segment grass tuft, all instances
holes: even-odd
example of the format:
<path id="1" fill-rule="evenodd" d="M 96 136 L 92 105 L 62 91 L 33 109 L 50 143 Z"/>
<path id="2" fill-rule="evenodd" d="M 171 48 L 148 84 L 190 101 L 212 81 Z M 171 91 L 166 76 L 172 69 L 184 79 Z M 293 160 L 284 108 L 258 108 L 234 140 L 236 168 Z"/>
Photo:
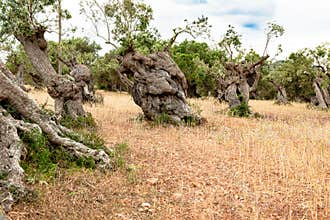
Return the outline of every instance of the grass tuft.
<path id="1" fill-rule="evenodd" d="M 95 129 L 96 127 L 97 126 L 95 121 L 90 113 L 86 113 L 88 114 L 85 116 L 79 116 L 75 119 L 69 116 L 65 116 L 61 118 L 60 123 L 61 125 L 71 129 L 77 130 L 78 129 Z"/>
<path id="2" fill-rule="evenodd" d="M 252 112 L 249 105 L 245 102 L 241 102 L 241 104 L 230 109 L 228 114 L 231 116 L 238 117 L 250 117 L 252 114 Z"/>
<path id="3" fill-rule="evenodd" d="M 162 125 L 166 125 L 170 124 L 177 125 L 178 123 L 171 118 L 171 116 L 164 112 L 156 116 L 156 118 L 154 119 L 152 124 L 156 126 Z"/>
<path id="4" fill-rule="evenodd" d="M 128 151 L 128 145 L 125 141 L 124 143 L 117 144 L 112 153 L 111 156 L 113 159 L 113 167 L 116 169 L 121 169 L 126 168 L 126 161 L 124 157 L 125 155 Z"/>

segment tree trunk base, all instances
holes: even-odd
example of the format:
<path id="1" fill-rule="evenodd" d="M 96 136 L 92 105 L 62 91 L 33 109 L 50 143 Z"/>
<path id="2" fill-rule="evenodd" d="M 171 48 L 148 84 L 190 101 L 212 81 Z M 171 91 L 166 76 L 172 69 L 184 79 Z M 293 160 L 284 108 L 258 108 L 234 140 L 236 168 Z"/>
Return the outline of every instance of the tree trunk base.
<path id="1" fill-rule="evenodd" d="M 316 96 L 315 95 L 317 102 L 313 102 L 318 104 L 316 106 L 322 109 L 326 109 L 330 107 L 330 96 L 327 88 L 322 87 L 323 79 L 322 79 L 319 77 L 318 77 L 314 80 L 313 85 L 314 89 Z"/>
<path id="2" fill-rule="evenodd" d="M 286 91 L 284 87 L 280 86 L 277 87 L 278 91 L 276 99 L 275 104 L 280 105 L 288 105 L 291 103 L 288 100 Z"/>
<path id="3" fill-rule="evenodd" d="M 124 71 L 133 74 L 134 78 L 134 83 L 132 87 L 132 94 L 134 102 L 141 107 L 146 118 L 150 120 L 155 120 L 165 115 L 171 119 L 169 120 L 176 124 L 180 124 L 192 120 L 197 124 L 201 123 L 202 121 L 201 117 L 193 113 L 186 100 L 186 91 L 188 86 L 184 75 L 176 64 L 167 52 L 159 52 L 145 56 L 136 52 L 133 52 L 126 55 L 123 60 L 123 67 Z"/>

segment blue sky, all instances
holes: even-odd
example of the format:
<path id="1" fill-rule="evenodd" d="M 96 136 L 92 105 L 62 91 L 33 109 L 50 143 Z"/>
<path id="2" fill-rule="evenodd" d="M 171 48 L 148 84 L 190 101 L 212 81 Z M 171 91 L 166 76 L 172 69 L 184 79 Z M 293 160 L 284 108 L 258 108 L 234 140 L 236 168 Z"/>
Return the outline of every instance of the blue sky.
<path id="1" fill-rule="evenodd" d="M 207 40 L 210 45 L 215 45 L 224 34 L 229 24 L 233 25 L 236 29 L 243 37 L 243 45 L 246 49 L 253 48 L 258 52 L 261 53 L 265 44 L 265 29 L 267 22 L 275 22 L 285 27 L 285 32 L 284 36 L 271 43 L 269 54 L 274 56 L 278 44 L 282 44 L 284 50 L 283 57 L 296 50 L 306 47 L 313 47 L 317 45 L 330 40 L 330 1 L 326 0 L 222 0 L 144 0 L 144 2 L 152 6 L 154 13 L 154 20 L 151 24 L 159 30 L 163 38 L 170 38 L 172 34 L 172 29 L 183 24 L 183 19 L 193 20 L 202 15 L 207 16 L 212 26 L 211 39 Z M 89 24 L 85 23 L 83 18 L 79 14 L 78 0 L 64 0 L 64 6 L 72 12 L 73 16 L 72 23 L 85 28 L 84 34 L 95 40 L 105 47 L 104 51 L 109 50 L 102 40 L 93 35 L 93 29 Z M 182 40 L 188 36 L 184 36 L 178 40 Z M 105 0 L 98 0 L 101 2 Z"/>

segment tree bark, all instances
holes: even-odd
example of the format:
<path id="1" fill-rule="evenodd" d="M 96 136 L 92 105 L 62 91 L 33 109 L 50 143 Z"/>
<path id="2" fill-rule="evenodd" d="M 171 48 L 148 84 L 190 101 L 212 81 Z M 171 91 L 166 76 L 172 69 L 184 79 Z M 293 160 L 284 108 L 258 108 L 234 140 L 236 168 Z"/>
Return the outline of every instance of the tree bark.
<path id="1" fill-rule="evenodd" d="M 188 86 L 185 76 L 170 56 L 168 52 L 158 52 L 146 56 L 134 51 L 125 54 L 122 60 L 122 67 L 119 73 L 125 80 L 124 81 L 126 85 L 132 85 L 132 95 L 135 103 L 141 107 L 147 119 L 153 120 L 163 114 L 167 114 L 175 123 L 181 123 L 192 118 L 200 122 L 200 118 L 196 115 L 194 115 L 186 100 L 186 93 Z M 125 74 L 132 75 L 134 79 L 134 82 L 128 83 L 127 78 Z"/>
<path id="2" fill-rule="evenodd" d="M 95 150 L 88 147 L 67 137 L 72 131 L 57 124 L 46 114 L 40 109 L 35 101 L 29 98 L 27 94 L 22 90 L 10 76 L 13 75 L 5 68 L 4 64 L 0 62 L 0 158 L 0 185 L 0 203 L 7 212 L 15 200 L 26 193 L 23 180 L 24 172 L 19 164 L 22 150 L 22 143 L 18 135 L 18 131 L 30 131 L 34 128 L 46 134 L 50 142 L 56 146 L 60 146 L 71 154 L 76 157 L 90 157 L 94 159 L 98 167 L 106 169 L 111 167 L 109 155 L 102 150 Z M 1 103 L 9 103 L 16 111 L 16 115 L 19 114 L 19 118 L 12 116 Z M 32 123 L 23 122 L 27 120 Z M 15 192 L 11 190 L 14 186 Z"/>
<path id="3" fill-rule="evenodd" d="M 24 49 L 32 64 L 39 74 L 46 85 L 50 96 L 55 100 L 55 112 L 58 119 L 66 115 L 68 115 L 73 118 L 77 118 L 79 116 L 85 116 L 86 114 L 83 107 L 83 98 L 87 97 L 92 100 L 94 94 L 90 71 L 86 66 L 80 65 L 76 65 L 69 76 L 58 75 L 48 59 L 47 52 L 47 43 L 44 37 L 44 30 L 40 29 L 33 35 L 28 37 L 20 36 L 15 37 L 21 42 L 24 47 Z M 74 76 L 80 76 L 77 78 Z M 75 73 L 79 72 L 79 74 Z"/>
<path id="4" fill-rule="evenodd" d="M 258 83 L 260 79 L 260 73 L 258 69 L 265 61 L 269 56 L 264 56 L 258 61 L 254 63 L 250 64 L 244 64 L 242 63 L 238 64 L 231 62 L 224 63 L 226 73 L 224 77 L 219 79 L 218 83 L 220 89 L 225 95 L 225 100 L 228 102 L 230 110 L 244 103 L 248 104 L 250 97 L 250 93 L 256 90 Z"/>
<path id="5" fill-rule="evenodd" d="M 280 86 L 279 85 L 276 99 L 276 104 L 285 105 L 289 104 L 288 97 L 287 99 L 287 94 L 285 88 L 286 87 Z"/>
<path id="6" fill-rule="evenodd" d="M 285 87 L 276 82 L 272 80 L 271 81 L 271 82 L 275 87 L 277 91 L 277 94 L 275 104 L 281 105 L 285 105 L 289 104 Z"/>
<path id="7" fill-rule="evenodd" d="M 58 57 L 62 57 L 62 0 L 58 0 Z M 62 67 L 63 65 L 61 61 L 59 59 L 58 61 L 58 74 L 61 75 L 62 75 Z"/>
<path id="8" fill-rule="evenodd" d="M 323 108 L 321 109 L 326 109 L 330 107 L 330 96 L 327 88 L 324 88 L 322 84 L 323 84 L 323 79 L 320 77 L 316 77 L 316 78 L 313 82 L 314 92 L 315 90 L 316 98 L 318 103 L 318 107 Z"/>

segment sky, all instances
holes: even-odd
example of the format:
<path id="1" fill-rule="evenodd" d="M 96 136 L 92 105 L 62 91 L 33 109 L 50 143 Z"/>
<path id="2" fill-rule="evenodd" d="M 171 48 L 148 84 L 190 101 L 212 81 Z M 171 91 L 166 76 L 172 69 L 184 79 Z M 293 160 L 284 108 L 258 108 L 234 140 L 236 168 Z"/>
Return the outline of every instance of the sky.
<path id="1" fill-rule="evenodd" d="M 160 32 L 163 39 L 171 38 L 172 33 L 172 29 L 183 24 L 184 19 L 193 20 L 203 15 L 209 18 L 209 21 L 212 26 L 211 34 L 211 38 L 206 40 L 211 46 L 215 46 L 224 34 L 229 25 L 233 25 L 242 36 L 243 43 L 243 47 L 248 49 L 252 48 L 262 54 L 266 39 L 265 29 L 268 22 L 274 22 L 284 27 L 285 31 L 284 36 L 272 41 L 268 53 L 272 55 L 276 54 L 278 45 L 281 44 L 283 49 L 282 58 L 290 54 L 290 53 L 306 47 L 310 48 L 326 42 L 330 41 L 330 0 L 144 0 L 144 2 L 150 5 L 154 11 L 154 19 L 152 22 L 152 26 L 157 28 Z M 79 0 L 63 0 L 64 8 L 69 9 L 73 16 L 70 22 L 79 28 L 75 36 L 87 36 L 100 44 L 103 48 L 102 53 L 110 50 L 109 46 L 105 45 L 103 40 L 95 36 L 92 26 L 79 13 Z M 187 36 L 183 36 L 178 40 L 181 41 L 186 38 L 191 39 Z M 55 36 L 46 36 L 50 38 L 56 39 Z M 200 42 L 204 39 L 198 39 Z"/>

